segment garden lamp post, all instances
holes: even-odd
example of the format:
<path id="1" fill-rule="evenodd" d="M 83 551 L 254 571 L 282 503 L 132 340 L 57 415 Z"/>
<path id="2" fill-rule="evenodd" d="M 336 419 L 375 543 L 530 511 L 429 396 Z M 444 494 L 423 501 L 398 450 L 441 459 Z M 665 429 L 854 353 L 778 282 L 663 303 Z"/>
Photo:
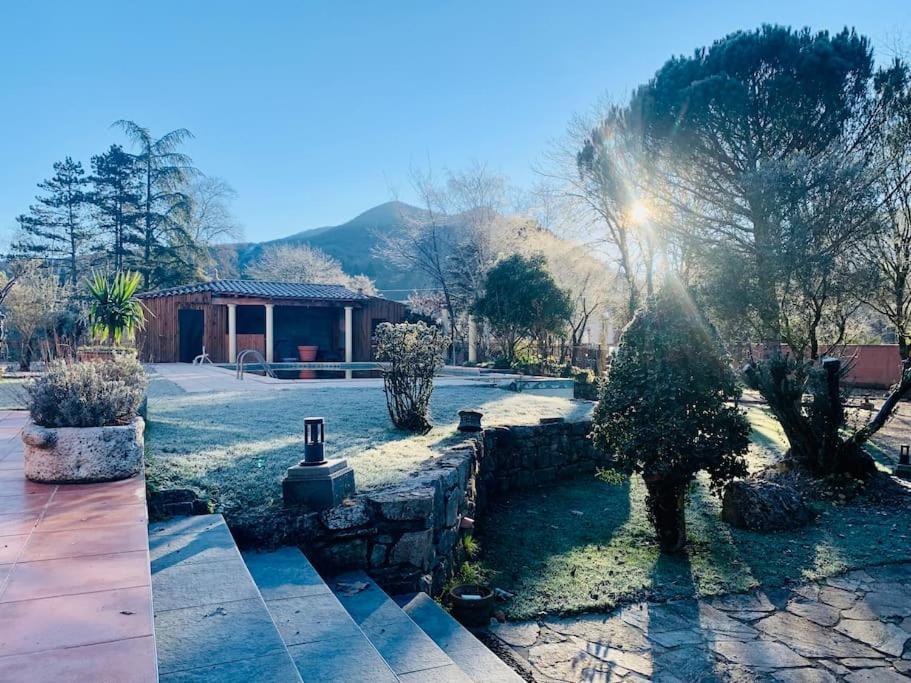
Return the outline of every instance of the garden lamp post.
<path id="1" fill-rule="evenodd" d="M 309 417 L 304 419 L 304 458 L 300 464 L 304 466 L 309 466 L 325 464 L 324 450 L 325 432 L 325 428 L 324 419 L 320 417 Z"/>
<path id="2" fill-rule="evenodd" d="M 894 472 L 895 476 L 906 479 L 911 480 L 911 445 L 903 444 L 900 447 L 899 463 Z"/>
<path id="3" fill-rule="evenodd" d="M 340 504 L 355 493 L 354 472 L 345 459 L 325 459 L 325 420 L 321 417 L 306 417 L 304 421 L 304 457 L 298 464 L 288 468 L 286 476 L 282 482 L 284 503 L 289 506 L 304 506 L 317 511 L 333 507 Z"/>

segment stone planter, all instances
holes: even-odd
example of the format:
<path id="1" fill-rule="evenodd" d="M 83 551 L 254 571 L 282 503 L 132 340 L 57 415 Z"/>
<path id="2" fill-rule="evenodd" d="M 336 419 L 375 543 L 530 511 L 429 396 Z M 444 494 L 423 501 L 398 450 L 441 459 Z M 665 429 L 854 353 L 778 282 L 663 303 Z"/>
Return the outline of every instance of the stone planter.
<path id="1" fill-rule="evenodd" d="M 127 347 L 93 346 L 86 346 L 77 348 L 77 361 L 81 362 L 110 361 L 116 356 L 130 356 L 135 357 L 137 353 L 135 348 Z"/>
<path id="2" fill-rule="evenodd" d="M 29 422 L 22 432 L 25 455 L 25 476 L 32 481 L 56 484 L 102 482 L 128 478 L 136 475 L 142 470 L 144 445 L 144 420 L 138 417 L 130 423 L 122 426 L 47 428 Z"/>

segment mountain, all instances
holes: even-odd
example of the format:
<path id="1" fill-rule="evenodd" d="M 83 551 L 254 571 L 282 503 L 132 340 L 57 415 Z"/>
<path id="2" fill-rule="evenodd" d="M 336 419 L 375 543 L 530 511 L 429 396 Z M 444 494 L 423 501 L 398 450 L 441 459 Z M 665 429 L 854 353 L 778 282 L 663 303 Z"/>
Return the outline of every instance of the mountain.
<path id="1" fill-rule="evenodd" d="M 378 288 L 389 298 L 405 300 L 410 290 L 429 286 L 425 275 L 418 272 L 403 271 L 375 254 L 375 250 L 381 235 L 393 235 L 401 232 L 408 221 L 421 219 L 425 213 L 422 209 L 397 201 L 390 201 L 367 210 L 349 221 L 338 226 L 328 226 L 301 231 L 290 236 L 265 242 L 230 245 L 231 250 L 236 250 L 238 266 L 241 270 L 260 255 L 265 248 L 270 246 L 304 244 L 320 249 L 338 260 L 347 274 L 365 274 L 375 281 Z"/>

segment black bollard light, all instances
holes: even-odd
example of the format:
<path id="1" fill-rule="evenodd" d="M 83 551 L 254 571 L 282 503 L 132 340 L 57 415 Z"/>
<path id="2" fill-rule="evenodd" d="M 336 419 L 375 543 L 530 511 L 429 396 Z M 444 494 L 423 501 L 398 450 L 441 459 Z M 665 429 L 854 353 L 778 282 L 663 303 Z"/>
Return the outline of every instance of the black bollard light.
<path id="1" fill-rule="evenodd" d="M 324 455 L 325 427 L 323 418 L 319 417 L 309 417 L 304 419 L 304 435 L 305 439 L 304 450 L 304 459 L 300 464 L 305 466 L 320 465 L 326 462 Z"/>
<path id="2" fill-rule="evenodd" d="M 908 444 L 904 444 L 900 446 L 900 451 L 899 464 L 907 466 L 911 464 L 911 448 Z"/>

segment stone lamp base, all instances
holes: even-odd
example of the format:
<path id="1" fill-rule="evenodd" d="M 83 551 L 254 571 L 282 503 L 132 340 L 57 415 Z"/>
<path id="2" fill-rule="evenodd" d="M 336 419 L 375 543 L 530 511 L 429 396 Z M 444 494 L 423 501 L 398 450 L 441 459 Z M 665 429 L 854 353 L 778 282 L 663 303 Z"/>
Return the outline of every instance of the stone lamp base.
<path id="1" fill-rule="evenodd" d="M 316 511 L 338 506 L 346 498 L 353 496 L 355 492 L 354 472 L 345 459 L 334 459 L 318 465 L 296 465 L 289 468 L 286 476 L 282 483 L 284 502 L 286 506 L 305 505 Z"/>

